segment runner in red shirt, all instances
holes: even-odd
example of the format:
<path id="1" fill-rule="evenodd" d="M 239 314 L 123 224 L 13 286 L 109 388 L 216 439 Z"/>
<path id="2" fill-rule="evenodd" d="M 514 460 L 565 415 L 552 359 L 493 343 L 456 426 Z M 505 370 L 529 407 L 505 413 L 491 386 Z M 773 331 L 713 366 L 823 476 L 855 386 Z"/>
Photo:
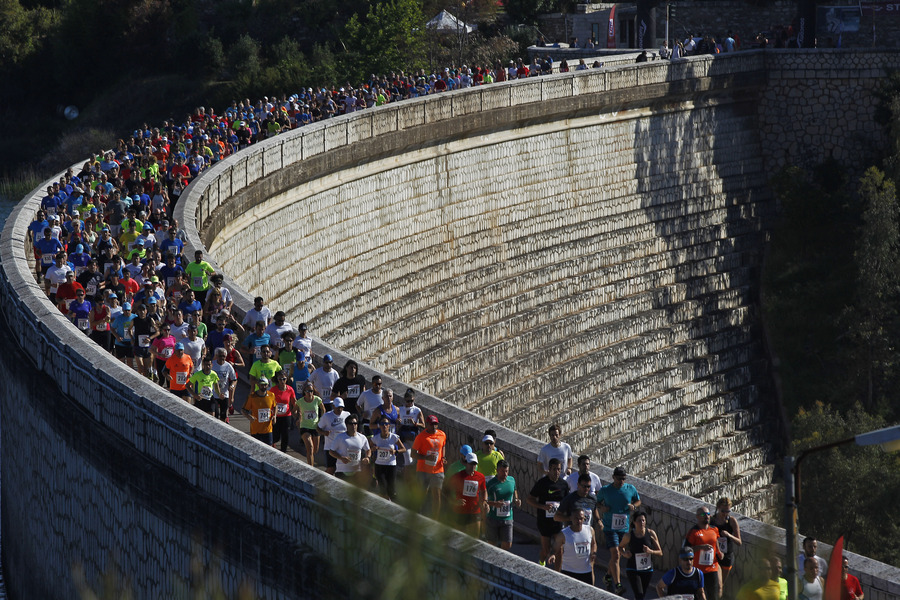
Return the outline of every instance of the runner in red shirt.
<path id="1" fill-rule="evenodd" d="M 465 456 L 466 469 L 453 475 L 448 481 L 448 485 L 455 495 L 455 501 L 452 508 L 457 520 L 459 528 L 476 538 L 480 536 L 483 509 L 486 505 L 486 480 L 484 475 L 476 470 L 478 459 L 476 453 L 470 453 Z"/>
<path id="2" fill-rule="evenodd" d="M 710 526 L 711 513 L 709 507 L 702 506 L 697 509 L 696 515 L 698 524 L 687 533 L 684 544 L 684 548 L 692 548 L 694 553 L 693 566 L 704 573 L 704 587 L 707 600 L 720 600 L 722 596 L 721 573 L 718 564 L 718 560 L 724 557 L 718 545 L 719 533 L 717 528 Z"/>

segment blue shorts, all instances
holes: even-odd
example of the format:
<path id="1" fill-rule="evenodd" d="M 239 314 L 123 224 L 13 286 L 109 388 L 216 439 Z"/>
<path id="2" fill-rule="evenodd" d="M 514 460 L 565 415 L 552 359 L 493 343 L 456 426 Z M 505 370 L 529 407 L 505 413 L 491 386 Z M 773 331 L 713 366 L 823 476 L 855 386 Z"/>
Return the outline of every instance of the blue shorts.
<path id="1" fill-rule="evenodd" d="M 620 536 L 625 532 L 612 531 L 604 529 L 603 531 L 606 544 L 606 548 L 610 548 L 617 547 L 620 542 Z"/>

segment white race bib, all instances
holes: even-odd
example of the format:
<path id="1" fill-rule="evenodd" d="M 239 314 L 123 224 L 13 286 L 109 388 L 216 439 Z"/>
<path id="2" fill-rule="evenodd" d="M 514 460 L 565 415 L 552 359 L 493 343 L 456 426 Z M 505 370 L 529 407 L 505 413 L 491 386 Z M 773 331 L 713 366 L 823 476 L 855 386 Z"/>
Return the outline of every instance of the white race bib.
<path id="1" fill-rule="evenodd" d="M 377 460 L 384 462 L 390 462 L 392 456 L 389 449 L 385 449 L 379 448 L 377 451 Z"/>
<path id="2" fill-rule="evenodd" d="M 78 319 L 77 320 L 77 324 L 78 328 L 85 331 L 90 329 L 90 324 L 89 319 L 85 318 L 80 318 Z"/>
<path id="3" fill-rule="evenodd" d="M 266 408 L 258 409 L 257 421 L 262 422 L 268 422 L 270 419 L 270 409 Z"/>
<path id="4" fill-rule="evenodd" d="M 196 276 L 192 278 L 192 283 L 193 287 L 197 288 L 201 288 L 203 284 L 203 277 L 201 276 Z"/>
<path id="5" fill-rule="evenodd" d="M 643 553 L 636 553 L 634 556 L 635 560 L 636 570 L 640 571 L 644 571 L 652 569 L 652 563 L 650 554 L 642 552 Z"/>
<path id="6" fill-rule="evenodd" d="M 625 514 L 616 513 L 612 515 L 611 524 L 611 528 L 614 530 L 621 530 L 626 529 L 627 523 L 627 515 Z"/>
<path id="7" fill-rule="evenodd" d="M 176 384 L 181 385 L 186 385 L 188 378 L 188 372 L 176 372 L 175 381 L 176 379 Z"/>
<path id="8" fill-rule="evenodd" d="M 317 415 L 317 411 L 313 410 L 308 410 L 304 412 L 304 420 L 308 421 L 312 421 L 315 420 Z"/>
<path id="9" fill-rule="evenodd" d="M 212 396 L 213 391 L 211 387 L 205 386 L 200 389 L 200 395 L 201 399 L 205 400 L 209 400 Z"/>
<path id="10" fill-rule="evenodd" d="M 585 557 L 590 555 L 591 542 L 575 542 L 574 544 L 576 556 Z"/>
<path id="11" fill-rule="evenodd" d="M 53 256 L 48 254 L 44 254 L 41 258 L 41 261 L 43 265 L 48 266 L 52 264 L 53 260 Z"/>
<path id="12" fill-rule="evenodd" d="M 476 497 L 478 490 L 478 482 L 471 480 L 465 480 L 463 488 L 462 495 L 466 497 Z"/>
<path id="13" fill-rule="evenodd" d="M 254 347 L 254 355 L 257 360 L 261 360 L 261 346 L 258 346 Z"/>
<path id="14" fill-rule="evenodd" d="M 149 347 L 150 343 L 150 337 L 151 336 L 142 334 L 138 336 L 138 346 L 144 348 Z"/>
<path id="15" fill-rule="evenodd" d="M 104 321 L 102 322 L 97 323 L 96 328 L 97 331 L 108 331 L 109 329 L 109 324 Z"/>
<path id="16" fill-rule="evenodd" d="M 353 450 L 348 452 L 349 465 L 354 466 L 358 464 L 360 460 L 360 450 Z"/>
<path id="17" fill-rule="evenodd" d="M 167 359 L 171 357 L 173 353 L 173 348 L 171 347 L 165 347 L 160 353 L 161 356 L 165 359 Z"/>
<path id="18" fill-rule="evenodd" d="M 436 466 L 438 461 L 438 457 L 439 453 L 436 451 L 429 451 L 426 456 L 426 464 L 429 466 Z"/>
<path id="19" fill-rule="evenodd" d="M 698 564 L 701 566 L 709 566 L 713 565 L 714 559 L 714 551 L 711 549 L 707 549 L 699 551 L 699 555 Z"/>
<path id="20" fill-rule="evenodd" d="M 92 283 L 89 283 L 86 289 L 86 295 L 92 296 L 96 295 L 97 289 L 96 283 L 90 282 Z"/>
<path id="21" fill-rule="evenodd" d="M 545 502 L 550 509 L 544 511 L 547 518 L 553 518 L 555 515 L 560 504 L 560 502 Z"/>
<path id="22" fill-rule="evenodd" d="M 719 537 L 717 540 L 717 546 L 720 553 L 724 555 L 727 551 L 728 547 L 728 538 L 724 537 Z"/>
<path id="23" fill-rule="evenodd" d="M 348 397 L 353 398 L 358 398 L 360 394 L 360 387 L 357 383 L 353 385 L 348 385 L 347 394 L 348 392 Z"/>
<path id="24" fill-rule="evenodd" d="M 287 413 L 288 409 L 288 405 L 286 404 L 279 403 L 278 405 L 277 403 L 277 414 L 280 415 L 284 415 Z"/>
<path id="25" fill-rule="evenodd" d="M 503 501 L 503 505 L 495 509 L 496 516 L 504 518 L 510 516 L 511 512 L 511 505 L 509 501 Z"/>
<path id="26" fill-rule="evenodd" d="M 407 416 L 402 419 L 402 424 L 406 426 L 412 426 L 416 423 L 415 422 L 412 418 Z"/>
<path id="27" fill-rule="evenodd" d="M 130 328 L 126 326 L 126 327 L 123 328 L 123 336 L 122 336 L 125 341 L 129 341 L 132 340 L 132 333 Z"/>

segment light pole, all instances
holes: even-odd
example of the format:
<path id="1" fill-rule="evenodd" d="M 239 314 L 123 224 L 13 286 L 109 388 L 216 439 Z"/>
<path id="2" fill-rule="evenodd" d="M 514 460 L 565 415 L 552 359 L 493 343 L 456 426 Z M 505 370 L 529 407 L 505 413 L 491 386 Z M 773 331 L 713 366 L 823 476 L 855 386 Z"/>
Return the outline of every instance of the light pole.
<path id="1" fill-rule="evenodd" d="M 792 456 L 786 456 L 784 466 L 786 507 L 784 521 L 786 540 L 786 553 L 788 592 L 788 599 L 797 600 L 797 513 L 800 503 L 801 475 L 801 464 L 804 458 L 811 454 L 843 445 L 854 443 L 859 446 L 880 445 L 885 451 L 900 451 L 900 425 L 861 434 L 848 438 L 806 449 L 799 454 L 796 459 Z"/>

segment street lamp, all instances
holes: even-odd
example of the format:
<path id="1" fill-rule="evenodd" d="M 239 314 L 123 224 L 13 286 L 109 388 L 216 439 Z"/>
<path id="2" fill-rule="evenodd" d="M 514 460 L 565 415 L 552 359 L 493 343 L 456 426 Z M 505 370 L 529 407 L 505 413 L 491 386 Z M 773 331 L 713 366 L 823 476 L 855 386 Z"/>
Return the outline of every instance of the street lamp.
<path id="1" fill-rule="evenodd" d="M 789 600 L 797 600 L 797 513 L 800 503 L 801 465 L 803 459 L 812 454 L 839 446 L 853 443 L 859 446 L 880 445 L 885 451 L 900 451 L 900 424 L 878 430 L 861 434 L 848 438 L 806 449 L 799 454 L 796 459 L 792 456 L 786 456 L 784 466 L 786 507 L 784 524 L 786 537 L 786 553 L 788 592 Z"/>

